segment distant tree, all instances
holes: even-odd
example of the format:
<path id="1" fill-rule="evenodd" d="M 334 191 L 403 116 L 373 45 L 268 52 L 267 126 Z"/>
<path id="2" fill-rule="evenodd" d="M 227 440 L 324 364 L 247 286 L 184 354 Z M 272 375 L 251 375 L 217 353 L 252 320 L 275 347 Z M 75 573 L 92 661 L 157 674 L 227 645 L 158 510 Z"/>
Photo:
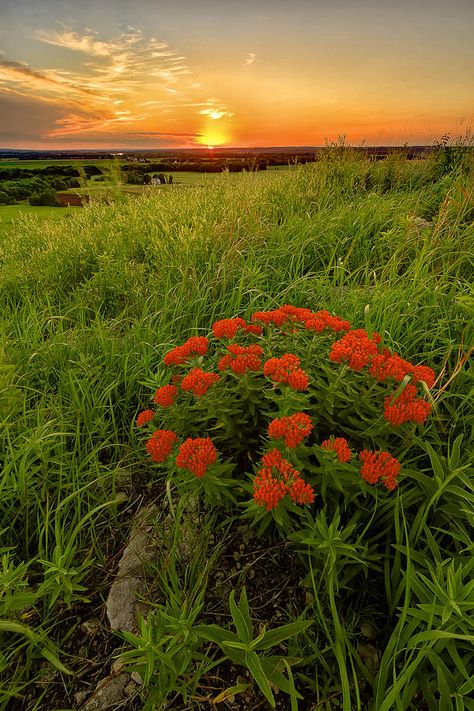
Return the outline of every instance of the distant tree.
<path id="1" fill-rule="evenodd" d="M 31 195 L 29 198 L 29 204 L 33 206 L 58 206 L 58 202 L 54 190 L 46 190 L 40 193 Z"/>
<path id="2" fill-rule="evenodd" d="M 0 190 L 0 204 L 2 204 L 6 205 L 14 203 L 14 199 L 12 198 L 10 194 L 2 190 Z"/>
<path id="3" fill-rule="evenodd" d="M 173 184 L 173 176 L 174 175 L 170 174 L 169 173 L 167 181 L 169 185 L 170 184 Z"/>

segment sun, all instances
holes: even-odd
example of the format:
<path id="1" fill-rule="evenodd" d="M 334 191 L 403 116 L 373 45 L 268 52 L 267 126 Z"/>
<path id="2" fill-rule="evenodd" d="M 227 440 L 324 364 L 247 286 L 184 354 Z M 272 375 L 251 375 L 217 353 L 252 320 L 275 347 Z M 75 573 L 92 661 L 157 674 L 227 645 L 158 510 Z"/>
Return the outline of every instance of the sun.
<path id="1" fill-rule="evenodd" d="M 227 131 L 223 128 L 217 129 L 212 127 L 207 130 L 205 128 L 200 134 L 198 139 L 198 143 L 202 145 L 207 147 L 209 150 L 213 150 L 215 147 L 224 145 L 229 143 L 229 135 Z"/>

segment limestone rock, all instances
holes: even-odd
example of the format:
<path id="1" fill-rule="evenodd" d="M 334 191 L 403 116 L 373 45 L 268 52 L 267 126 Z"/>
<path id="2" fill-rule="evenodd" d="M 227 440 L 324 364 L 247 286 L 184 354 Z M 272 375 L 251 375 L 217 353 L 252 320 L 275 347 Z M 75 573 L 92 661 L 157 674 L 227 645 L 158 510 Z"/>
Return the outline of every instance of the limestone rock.
<path id="1" fill-rule="evenodd" d="M 125 696 L 125 688 L 130 678 L 127 673 L 121 673 L 119 674 L 113 674 L 101 680 L 98 684 L 94 692 L 87 702 L 81 708 L 85 711 L 101 711 L 107 709 L 114 709 Z"/>
<path id="2" fill-rule="evenodd" d="M 156 552 L 151 536 L 151 523 L 158 513 L 156 506 L 148 506 L 140 511 L 133 522 L 130 537 L 119 564 L 117 576 L 110 589 L 106 604 L 106 610 L 111 629 L 127 631 L 134 633 L 138 631 L 137 619 L 139 613 L 143 614 L 145 608 L 137 603 L 137 596 L 145 591 L 144 574 L 144 565 L 152 559 Z"/>

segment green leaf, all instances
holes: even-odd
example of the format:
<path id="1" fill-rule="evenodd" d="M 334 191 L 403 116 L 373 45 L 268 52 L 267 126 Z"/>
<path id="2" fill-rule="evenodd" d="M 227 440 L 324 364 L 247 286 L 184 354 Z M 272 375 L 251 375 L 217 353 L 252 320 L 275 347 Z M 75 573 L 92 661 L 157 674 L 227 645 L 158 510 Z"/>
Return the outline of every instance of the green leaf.
<path id="1" fill-rule="evenodd" d="M 291 687 L 288 679 L 280 671 L 285 662 L 290 667 L 302 662 L 302 658 L 289 657 L 271 656 L 269 657 L 260 657 L 260 662 L 268 680 L 275 686 L 286 693 L 291 695 Z M 302 695 L 296 692 L 296 697 L 299 699 L 303 699 Z"/>
<path id="2" fill-rule="evenodd" d="M 200 637 L 204 639 L 215 643 L 221 646 L 223 642 L 231 643 L 239 641 L 236 635 L 216 625 L 197 625 L 191 629 Z"/>
<path id="3" fill-rule="evenodd" d="M 72 671 L 65 667 L 55 654 L 52 651 L 45 647 L 41 651 L 42 656 L 61 672 L 67 675 L 72 675 L 73 673 Z"/>
<path id="4" fill-rule="evenodd" d="M 212 704 L 216 705 L 217 704 L 227 700 L 230 696 L 234 696 L 247 690 L 250 684 L 241 683 L 233 686 L 229 687 L 216 696 L 212 701 Z"/>
<path id="5" fill-rule="evenodd" d="M 276 629 L 267 631 L 262 640 L 258 645 L 258 650 L 266 650 L 281 643 L 281 642 L 298 634 L 308 628 L 312 623 L 312 621 L 297 621 L 297 622 L 286 624 Z"/>
<path id="6" fill-rule="evenodd" d="M 276 706 L 274 697 L 268 680 L 263 669 L 258 656 L 255 651 L 250 651 L 245 654 L 245 663 L 246 665 L 265 697 L 273 708 Z"/>
<path id="7" fill-rule="evenodd" d="M 229 606 L 233 621 L 236 628 L 239 639 L 243 641 L 248 645 L 252 639 L 252 627 L 249 614 L 248 613 L 248 605 L 246 609 L 244 603 L 244 614 L 238 605 L 235 602 L 235 594 L 233 590 L 229 597 Z"/>

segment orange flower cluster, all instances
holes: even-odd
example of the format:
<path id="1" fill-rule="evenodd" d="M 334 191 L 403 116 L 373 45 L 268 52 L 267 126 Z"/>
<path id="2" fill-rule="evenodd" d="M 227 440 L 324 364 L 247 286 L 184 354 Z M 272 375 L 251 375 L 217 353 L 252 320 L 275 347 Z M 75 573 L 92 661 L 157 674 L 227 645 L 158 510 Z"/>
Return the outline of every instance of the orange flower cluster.
<path id="1" fill-rule="evenodd" d="M 431 410 L 431 404 L 423 399 L 416 397 L 417 391 L 415 385 L 407 384 L 397 399 L 391 404 L 394 395 L 385 398 L 384 405 L 384 418 L 391 424 L 397 426 L 410 421 L 421 424 L 425 422 Z"/>
<path id="2" fill-rule="evenodd" d="M 204 355 L 207 351 L 209 342 L 207 338 L 202 336 L 189 337 L 186 342 L 179 346 L 177 346 L 167 353 L 164 357 L 164 364 L 168 366 L 173 365 L 180 365 L 186 362 L 191 357 L 197 355 Z"/>
<path id="3" fill-rule="evenodd" d="M 153 401 L 163 407 L 167 407 L 172 405 L 175 401 L 178 393 L 178 388 L 174 385 L 169 384 L 161 387 L 156 391 Z"/>
<path id="4" fill-rule="evenodd" d="M 430 389 L 435 381 L 435 373 L 430 367 L 422 365 L 415 365 L 384 348 L 380 353 L 378 346 L 380 344 L 381 338 L 379 334 L 373 333 L 371 339 L 364 329 L 355 329 L 347 333 L 332 345 L 330 356 L 330 360 L 336 362 L 346 361 L 353 370 L 360 371 L 364 366 L 369 366 L 369 373 L 379 381 L 383 381 L 390 377 L 400 383 L 406 375 L 410 375 L 413 383 L 424 381 Z"/>
<path id="5" fill-rule="evenodd" d="M 137 417 L 136 424 L 137 427 L 141 427 L 150 422 L 151 422 L 154 416 L 154 411 L 150 410 L 145 410 L 140 413 Z"/>
<path id="6" fill-rule="evenodd" d="M 220 376 L 216 373 L 212 373 L 204 372 L 201 368 L 195 367 L 189 371 L 189 373 L 182 379 L 181 384 L 182 390 L 191 392 L 198 397 L 203 396 L 214 383 L 220 380 Z"/>
<path id="7" fill-rule="evenodd" d="M 238 374 L 242 374 L 249 370 L 252 371 L 259 371 L 262 367 L 262 362 L 263 350 L 259 345 L 255 344 L 248 346 L 244 346 L 232 344 L 227 347 L 229 353 L 220 359 L 217 367 L 220 372 L 229 368 Z"/>
<path id="8" fill-rule="evenodd" d="M 352 456 L 352 454 L 348 443 L 346 439 L 341 437 L 336 438 L 332 438 L 325 440 L 320 444 L 322 448 L 327 451 L 333 451 L 337 454 L 337 459 L 341 462 L 349 462 Z"/>
<path id="9" fill-rule="evenodd" d="M 423 380 L 430 389 L 433 385 L 435 380 L 435 373 L 430 367 L 421 365 L 415 365 L 405 360 L 396 354 L 392 354 L 385 348 L 382 353 L 372 357 L 369 373 L 379 381 L 383 381 L 387 378 L 391 378 L 400 383 L 406 375 L 410 375 L 414 384 Z"/>
<path id="10" fill-rule="evenodd" d="M 271 358 L 265 362 L 263 371 L 265 376 L 269 377 L 274 382 L 287 384 L 293 389 L 299 391 L 303 391 L 307 389 L 309 381 L 309 377 L 305 371 L 300 368 L 300 359 L 293 354 L 285 354 L 279 358 Z"/>
<path id="11" fill-rule="evenodd" d="M 347 363 L 352 370 L 359 371 L 370 363 L 373 357 L 379 355 L 378 345 L 381 339 L 380 334 L 373 333 L 371 339 L 365 329 L 354 329 L 346 334 L 332 345 L 329 357 L 331 361 L 339 363 L 343 361 Z"/>
<path id="12" fill-rule="evenodd" d="M 376 484 L 380 479 L 388 490 L 394 490 L 397 486 L 397 479 L 400 469 L 400 465 L 399 461 L 387 452 L 383 451 L 371 452 L 373 451 L 364 450 L 359 453 L 359 457 L 363 462 L 360 472 L 362 477 L 370 484 Z"/>
<path id="13" fill-rule="evenodd" d="M 278 449 L 273 449 L 262 456 L 262 467 L 256 474 L 253 485 L 254 492 L 253 497 L 257 504 L 263 507 L 268 511 L 276 507 L 280 501 L 288 494 L 294 503 L 303 504 L 313 503 L 315 495 L 311 486 L 301 478 L 301 474 L 292 467 L 291 463 L 284 459 Z"/>
<path id="14" fill-rule="evenodd" d="M 267 325 L 272 324 L 277 326 L 281 326 L 285 323 L 303 323 L 308 330 L 313 330 L 320 332 L 326 328 L 336 331 L 347 330 L 350 328 L 350 323 L 337 317 L 333 317 L 325 310 L 314 312 L 309 309 L 297 307 L 286 304 L 274 310 L 255 312 L 251 317 L 251 321 L 259 321 Z"/>
<path id="15" fill-rule="evenodd" d="M 197 477 L 203 477 L 208 467 L 215 463 L 217 456 L 217 450 L 209 437 L 205 438 L 187 438 L 183 444 L 179 447 L 178 454 L 176 458 L 176 465 L 180 468 L 188 470 Z"/>
<path id="16" fill-rule="evenodd" d="M 286 304 L 274 310 L 264 311 L 258 311 L 251 315 L 251 321 L 258 321 L 268 325 L 272 324 L 278 326 L 282 326 L 285 322 L 302 323 L 305 319 L 310 317 L 313 313 L 308 309 L 296 307 Z"/>
<path id="17" fill-rule="evenodd" d="M 310 318 L 305 321 L 305 328 L 308 330 L 313 330 L 319 333 L 325 329 L 329 329 L 337 332 L 342 331 L 346 331 L 350 329 L 350 322 L 331 315 L 327 310 L 321 310 L 314 313 Z"/>
<path id="18" fill-rule="evenodd" d="M 305 413 L 300 412 L 289 416 L 278 419 L 274 419 L 269 425 L 268 430 L 269 437 L 273 439 L 283 439 L 286 447 L 295 448 L 309 435 L 313 428 L 310 417 Z"/>
<path id="19" fill-rule="evenodd" d="M 179 441 L 176 433 L 170 430 L 160 430 L 155 431 L 150 439 L 146 444 L 146 448 L 151 457 L 154 462 L 161 463 L 165 461 L 170 454 L 172 450 L 174 442 Z"/>
<path id="20" fill-rule="evenodd" d="M 220 320 L 213 323 L 212 328 L 215 338 L 224 338 L 233 339 L 238 331 L 241 330 L 257 335 L 261 334 L 263 330 L 260 326 L 257 325 L 247 324 L 243 318 L 238 317 L 234 318 Z"/>

